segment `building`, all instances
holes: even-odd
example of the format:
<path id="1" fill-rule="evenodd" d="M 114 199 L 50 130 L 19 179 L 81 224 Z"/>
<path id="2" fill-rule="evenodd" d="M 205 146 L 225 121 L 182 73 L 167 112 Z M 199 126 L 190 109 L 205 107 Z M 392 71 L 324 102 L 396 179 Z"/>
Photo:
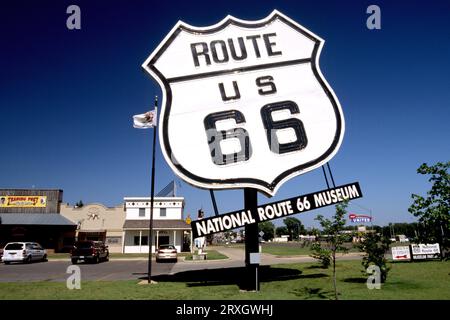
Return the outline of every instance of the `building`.
<path id="1" fill-rule="evenodd" d="M 61 204 L 61 215 L 68 219 L 77 225 L 76 234 L 77 241 L 87 240 L 102 241 L 109 247 L 109 251 L 115 253 L 122 253 L 123 226 L 125 219 L 125 212 L 123 204 L 113 207 L 107 207 L 102 204 L 96 203 L 92 203 L 79 207 L 66 204 Z"/>
<path id="2" fill-rule="evenodd" d="M 61 204 L 63 196 L 63 191 L 56 189 L 0 189 L 0 248 L 9 242 L 20 241 L 31 241 L 39 243 L 48 250 L 57 252 L 62 251 L 71 246 L 75 238 L 76 224 L 66 218 L 60 214 Z"/>
<path id="3" fill-rule="evenodd" d="M 172 244 L 176 247 L 178 252 L 192 250 L 192 234 L 190 225 L 185 222 L 184 217 L 184 197 L 166 197 L 156 196 L 154 199 L 153 222 L 153 233 L 152 252 L 155 252 L 155 247 L 164 244 Z M 123 228 L 123 253 L 149 253 L 149 240 L 148 242 L 150 215 L 150 197 L 124 197 L 126 216 Z"/>

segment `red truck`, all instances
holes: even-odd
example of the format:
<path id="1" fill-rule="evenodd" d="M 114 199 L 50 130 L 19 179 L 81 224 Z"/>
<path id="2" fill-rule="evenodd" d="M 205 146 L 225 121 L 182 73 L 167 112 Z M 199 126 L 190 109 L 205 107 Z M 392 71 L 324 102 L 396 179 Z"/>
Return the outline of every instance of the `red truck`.
<path id="1" fill-rule="evenodd" d="M 71 251 L 71 258 L 72 264 L 77 264 L 80 259 L 86 262 L 97 263 L 101 261 L 109 261 L 109 252 L 108 247 L 101 241 L 91 241 L 77 241 L 74 245 Z"/>

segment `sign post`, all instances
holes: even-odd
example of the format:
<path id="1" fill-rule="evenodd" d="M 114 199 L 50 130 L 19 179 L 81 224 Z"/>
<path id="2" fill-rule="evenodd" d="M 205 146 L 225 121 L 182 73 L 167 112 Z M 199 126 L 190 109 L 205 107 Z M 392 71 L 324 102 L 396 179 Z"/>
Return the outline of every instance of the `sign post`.
<path id="1" fill-rule="evenodd" d="M 251 255 L 257 253 L 259 254 L 259 242 L 258 227 L 258 223 L 254 223 L 245 226 L 245 259 L 246 269 L 245 286 L 246 290 L 251 291 L 259 291 L 259 287 L 258 270 L 259 263 L 254 263 L 251 258 Z M 252 188 L 244 188 L 244 201 L 245 207 L 251 210 L 256 210 L 257 206 L 257 190 Z"/>

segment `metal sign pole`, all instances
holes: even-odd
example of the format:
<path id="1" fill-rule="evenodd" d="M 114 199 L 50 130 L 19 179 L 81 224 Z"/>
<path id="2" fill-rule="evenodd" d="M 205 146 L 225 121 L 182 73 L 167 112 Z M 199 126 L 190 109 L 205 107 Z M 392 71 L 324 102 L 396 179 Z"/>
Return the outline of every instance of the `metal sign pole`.
<path id="1" fill-rule="evenodd" d="M 258 222 L 253 224 L 247 225 L 245 227 L 245 254 L 246 272 L 247 276 L 245 277 L 247 284 L 246 282 L 245 286 L 248 291 L 259 291 L 260 287 L 259 283 L 259 279 L 257 273 L 257 269 L 259 264 L 251 263 L 250 254 L 253 253 L 259 253 L 259 243 L 258 226 Z M 256 212 L 257 206 L 257 190 L 252 188 L 244 188 L 244 207 L 253 211 L 251 212 Z M 253 279 L 256 281 L 253 284 Z"/>
<path id="2" fill-rule="evenodd" d="M 148 243 L 149 247 L 148 262 L 148 283 L 151 283 L 152 260 L 153 230 L 153 219 L 154 199 L 154 195 L 155 173 L 155 156 L 157 129 L 157 123 L 153 130 L 153 138 L 152 157 L 152 161 L 151 184 L 151 200 L 150 213 L 149 232 L 149 236 Z M 157 97 L 155 97 L 155 111 L 157 114 Z"/>

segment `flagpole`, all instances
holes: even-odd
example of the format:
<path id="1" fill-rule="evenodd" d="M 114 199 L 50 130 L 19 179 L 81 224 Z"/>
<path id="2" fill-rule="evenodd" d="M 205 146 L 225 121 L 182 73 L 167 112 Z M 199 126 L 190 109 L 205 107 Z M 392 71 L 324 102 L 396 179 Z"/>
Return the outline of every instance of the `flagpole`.
<path id="1" fill-rule="evenodd" d="M 157 121 L 156 121 L 153 132 L 153 138 L 152 157 L 152 161 L 151 184 L 151 200 L 150 213 L 149 236 L 149 242 L 148 240 L 149 245 L 148 268 L 148 283 L 151 284 L 152 258 L 153 232 L 153 218 L 154 198 L 154 194 L 155 172 L 155 150 L 157 131 Z M 156 95 L 154 104 L 155 106 L 155 116 L 157 116 L 157 109 L 158 99 Z M 157 249 L 155 247 L 155 252 Z"/>

